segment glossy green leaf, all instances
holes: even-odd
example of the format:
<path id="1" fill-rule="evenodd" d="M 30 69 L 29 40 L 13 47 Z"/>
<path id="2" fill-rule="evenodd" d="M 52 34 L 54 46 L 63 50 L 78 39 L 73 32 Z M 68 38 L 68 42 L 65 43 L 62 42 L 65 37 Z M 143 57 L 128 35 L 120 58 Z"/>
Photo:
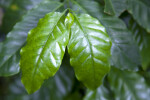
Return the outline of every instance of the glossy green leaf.
<path id="1" fill-rule="evenodd" d="M 0 54 L 0 69 L 1 71 L 5 70 L 5 73 L 0 73 L 0 76 L 9 76 L 15 74 L 19 72 L 19 68 L 17 67 L 13 67 L 16 66 L 20 63 L 18 62 L 20 61 L 16 60 L 21 58 L 16 58 L 15 62 L 16 61 L 17 61 L 15 64 L 12 59 L 13 57 L 14 59 L 17 54 L 16 53 L 20 51 L 20 49 L 25 43 L 28 31 L 33 28 L 36 27 L 37 24 L 39 19 L 43 17 L 44 17 L 45 14 L 49 12 L 58 10 L 62 5 L 61 3 L 54 1 L 43 1 L 43 2 L 39 4 L 39 5 L 32 9 L 24 16 L 22 21 L 18 22 L 14 27 L 12 31 L 8 34 L 4 42 L 2 42 Z M 14 63 L 14 65 L 15 66 L 13 66 L 9 65 L 8 67 L 8 63 Z M 14 69 L 13 72 L 9 69 Z"/>
<path id="2" fill-rule="evenodd" d="M 111 86 L 112 91 L 114 92 L 115 96 L 116 99 L 114 100 L 149 100 L 150 96 L 150 87 L 148 87 L 147 83 L 146 85 L 145 79 L 136 73 L 132 72 L 125 71 L 121 71 L 117 69 L 112 69 L 108 76 L 108 79 Z"/>
<path id="3" fill-rule="evenodd" d="M 150 32 L 150 17 L 149 19 L 150 13 L 150 4 L 149 0 L 128 0 L 127 7 L 128 5 L 128 10 L 132 15 L 134 19 L 138 22 L 138 24 L 144 28 L 149 32 Z"/>
<path id="4" fill-rule="evenodd" d="M 42 86 L 38 91 L 31 95 L 28 95 L 25 90 L 25 89 L 20 80 L 21 80 L 20 75 L 15 76 L 8 80 L 8 78 L 7 79 L 8 81 L 5 84 L 3 80 L 3 84 L 4 83 L 3 87 L 8 87 L 3 89 L 5 89 L 5 91 L 2 91 L 1 90 L 1 94 L 3 94 L 2 92 L 5 92 L 4 95 L 0 95 L 0 98 L 4 98 L 1 100 L 65 100 L 64 98 L 71 92 L 74 82 L 74 76 L 73 69 L 69 66 L 66 65 L 66 63 L 63 63 L 60 68 L 60 69 L 56 74 L 55 76 L 46 80 Z M 0 89 L 2 90 L 2 88 Z"/>
<path id="5" fill-rule="evenodd" d="M 2 22 L 3 23 L 2 25 L 2 29 L 1 29 L 3 33 L 7 33 L 6 34 L 10 31 L 11 31 L 13 27 L 16 23 L 16 22 L 20 21 L 23 15 L 29 10 L 35 6 L 35 1 L 37 5 L 40 1 L 43 1 L 41 0 L 13 0 L 9 7 L 7 8 L 5 13 L 4 14 Z"/>
<path id="6" fill-rule="evenodd" d="M 95 17 L 103 24 L 106 29 L 108 34 L 110 37 L 112 41 L 112 45 L 111 52 L 112 56 L 111 57 L 112 65 L 113 65 L 118 68 L 124 70 L 124 69 L 136 71 L 138 70 L 138 66 L 141 64 L 139 50 L 138 52 L 138 48 L 135 44 L 131 34 L 122 20 L 121 21 L 118 17 L 112 16 L 110 16 L 104 13 L 103 6 L 93 1 L 89 0 L 83 1 L 78 0 L 76 1 L 77 2 L 73 1 L 73 5 L 72 9 L 74 10 L 78 10 L 82 13 L 88 13 L 94 17 Z"/>
<path id="7" fill-rule="evenodd" d="M 128 24 L 129 28 L 131 31 L 133 35 L 133 37 L 138 45 L 139 47 L 142 59 L 142 66 L 145 70 L 150 64 L 150 34 L 149 34 L 141 27 L 131 18 L 129 21 L 130 21 Z"/>
<path id="8" fill-rule="evenodd" d="M 110 15 L 115 15 L 115 12 L 113 7 L 112 2 L 111 0 L 105 0 L 105 5 L 104 12 Z"/>
<path id="9" fill-rule="evenodd" d="M 87 14 L 82 14 L 78 16 L 75 15 L 74 22 L 71 28 L 71 35 L 68 46 L 68 50 L 70 57 L 70 62 L 71 64 L 74 68 L 77 79 L 83 82 L 85 86 L 86 86 L 91 89 L 94 89 L 98 87 L 102 82 L 104 75 L 108 73 L 110 68 L 109 64 L 110 50 L 111 46 L 111 42 L 107 34 L 105 29 L 100 23 L 97 19 L 94 18 Z"/>
<path id="10" fill-rule="evenodd" d="M 65 17 L 64 13 L 55 12 L 51 12 L 51 13 L 46 14 L 44 18 L 40 19 L 39 23 L 38 23 L 37 27 L 29 31 L 28 35 L 27 42 L 26 46 L 22 48 L 20 52 L 21 54 L 20 66 L 22 71 L 22 82 L 26 88 L 29 94 L 34 92 L 40 88 L 44 80 L 55 75 L 61 64 L 63 56 L 64 56 L 66 46 L 68 43 L 69 37 L 69 33 L 64 23 Z"/>

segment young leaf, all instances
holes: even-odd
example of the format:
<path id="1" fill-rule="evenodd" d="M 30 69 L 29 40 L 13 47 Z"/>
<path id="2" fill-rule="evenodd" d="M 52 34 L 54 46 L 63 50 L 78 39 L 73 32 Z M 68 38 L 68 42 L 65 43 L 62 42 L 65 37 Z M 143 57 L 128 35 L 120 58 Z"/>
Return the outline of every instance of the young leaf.
<path id="1" fill-rule="evenodd" d="M 147 32 L 150 32 L 150 17 L 149 19 L 150 13 L 150 4 L 149 0 L 128 0 L 127 7 L 128 5 L 128 10 L 132 15 L 134 19 L 138 22 L 138 24 L 147 30 Z"/>
<path id="2" fill-rule="evenodd" d="M 139 50 L 138 52 L 138 47 L 136 46 L 134 41 L 132 37 L 132 35 L 127 28 L 123 21 L 121 21 L 118 17 L 112 16 L 110 16 L 104 13 L 103 6 L 93 1 L 89 0 L 84 1 L 76 0 L 77 1 L 73 1 L 73 10 L 75 10 L 80 9 L 78 10 L 82 13 L 88 13 L 94 17 L 96 17 L 105 27 L 107 31 L 109 36 L 110 36 L 112 43 L 111 54 L 112 54 L 111 58 L 112 64 L 113 65 L 118 68 L 124 70 L 124 69 L 136 71 L 138 70 L 138 66 L 141 64 Z"/>
<path id="3" fill-rule="evenodd" d="M 74 21 L 74 16 L 70 13 L 68 13 L 65 20 L 65 24 L 68 29 L 69 31 Z"/>
<path id="4" fill-rule="evenodd" d="M 111 71 L 108 75 L 108 79 L 111 86 L 111 89 L 115 95 L 116 100 L 149 100 L 150 96 L 150 89 L 146 83 L 144 78 L 136 73 L 127 71 L 122 71 L 114 68 L 113 67 Z"/>
<path id="5" fill-rule="evenodd" d="M 97 88 L 102 82 L 104 75 L 108 73 L 110 68 L 109 64 L 110 50 L 111 46 L 111 42 L 107 34 L 105 29 L 100 23 L 97 19 L 94 18 L 87 14 L 83 14 L 76 17 L 76 15 L 75 14 L 74 22 L 71 28 L 71 35 L 68 46 L 68 50 L 70 57 L 70 62 L 71 64 L 74 68 L 77 79 L 83 82 L 88 88 L 93 89 Z"/>
<path id="6" fill-rule="evenodd" d="M 14 57 L 18 54 L 15 54 L 20 51 L 20 49 L 25 43 L 28 31 L 33 28 L 36 27 L 37 24 L 39 19 L 43 17 L 44 17 L 45 14 L 51 11 L 55 11 L 59 9 L 62 5 L 61 3 L 54 1 L 49 1 L 47 0 L 40 3 L 40 4 L 31 10 L 24 16 L 22 21 L 21 21 L 16 24 L 11 32 L 9 32 L 4 42 L 3 41 L 1 45 L 0 58 L 0 70 L 4 72 L 2 73 L 0 73 L 0 76 L 9 76 L 15 74 L 19 72 L 19 68 L 18 63 L 19 65 L 19 60 L 16 59 L 20 59 L 20 57 L 18 58 Z M 8 63 L 13 63 L 13 66 L 12 66 Z M 12 62 L 15 60 L 17 62 Z M 11 69 L 13 69 L 13 73 L 12 71 Z M 13 58 L 14 60 L 11 59 Z M 16 66 L 18 67 L 13 67 Z"/>
<path id="7" fill-rule="evenodd" d="M 69 38 L 69 34 L 68 31 L 65 26 L 64 23 L 65 18 L 64 13 L 54 12 L 52 12 L 48 14 L 43 18 L 41 19 L 40 20 L 36 28 L 32 29 L 28 34 L 27 42 L 26 46 L 21 49 L 21 56 L 20 65 L 22 72 L 22 82 L 25 86 L 29 94 L 34 92 L 40 88 L 44 80 L 50 77 L 55 75 L 61 64 L 63 56 L 64 56 L 65 48 L 68 43 Z"/>

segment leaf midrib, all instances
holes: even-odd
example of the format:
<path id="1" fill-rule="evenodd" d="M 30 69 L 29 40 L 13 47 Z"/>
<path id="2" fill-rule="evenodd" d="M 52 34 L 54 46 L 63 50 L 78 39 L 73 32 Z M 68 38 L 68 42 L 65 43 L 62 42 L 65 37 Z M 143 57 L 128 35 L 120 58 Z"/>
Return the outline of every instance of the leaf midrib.
<path id="1" fill-rule="evenodd" d="M 49 34 L 47 39 L 42 47 L 41 53 L 40 53 L 37 61 L 35 66 L 34 67 L 33 73 L 32 76 L 32 80 L 31 84 L 32 82 L 31 88 L 32 90 L 33 84 L 34 86 L 33 82 L 35 75 L 37 72 L 38 71 L 36 71 L 39 66 L 36 65 L 38 65 L 41 58 L 42 53 L 43 55 L 43 51 L 44 51 L 46 46 L 45 45 L 47 44 L 52 32 L 54 31 L 54 29 L 61 19 L 63 15 L 64 17 L 64 13 L 66 12 L 62 13 L 60 17 L 54 26 Z"/>
<path id="2" fill-rule="evenodd" d="M 74 16 L 76 19 L 79 26 L 84 34 L 83 34 L 86 39 L 90 49 L 90 54 L 91 52 L 90 56 L 91 54 L 92 64 L 94 75 L 94 82 L 96 82 L 95 73 L 94 63 L 94 59 L 92 58 L 94 58 L 93 51 L 91 47 L 92 47 L 92 43 L 91 45 L 90 41 L 88 37 L 88 34 L 87 34 L 82 26 L 79 21 L 77 17 L 76 16 L 75 14 Z M 94 86 L 95 88 L 95 83 Z"/>

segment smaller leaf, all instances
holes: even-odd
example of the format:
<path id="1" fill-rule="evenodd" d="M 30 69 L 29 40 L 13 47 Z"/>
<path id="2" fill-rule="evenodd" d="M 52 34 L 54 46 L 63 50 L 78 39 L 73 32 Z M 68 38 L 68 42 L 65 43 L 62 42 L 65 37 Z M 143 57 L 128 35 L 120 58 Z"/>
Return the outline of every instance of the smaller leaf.
<path id="1" fill-rule="evenodd" d="M 48 14 L 43 18 L 41 19 L 40 20 L 37 27 L 33 29 L 28 33 L 27 42 L 26 46 L 21 49 L 21 58 L 20 65 L 22 72 L 22 82 L 25 86 L 29 94 L 34 92 L 40 88 L 44 80 L 50 77 L 55 75 L 60 66 L 65 52 L 65 48 L 68 42 L 69 38 L 69 34 L 64 24 L 65 17 L 64 14 L 66 12 L 62 13 L 56 12 L 52 12 Z"/>
<path id="2" fill-rule="evenodd" d="M 108 73 L 110 68 L 109 60 L 110 54 L 111 42 L 107 34 L 105 29 L 100 23 L 97 19 L 94 18 L 87 14 L 82 14 L 78 16 L 77 17 L 74 13 L 74 22 L 71 28 L 71 34 L 68 46 L 68 50 L 70 57 L 70 62 L 71 64 L 74 68 L 77 79 L 83 82 L 85 86 L 86 86 L 91 89 L 96 89 L 102 82 L 104 75 Z"/>

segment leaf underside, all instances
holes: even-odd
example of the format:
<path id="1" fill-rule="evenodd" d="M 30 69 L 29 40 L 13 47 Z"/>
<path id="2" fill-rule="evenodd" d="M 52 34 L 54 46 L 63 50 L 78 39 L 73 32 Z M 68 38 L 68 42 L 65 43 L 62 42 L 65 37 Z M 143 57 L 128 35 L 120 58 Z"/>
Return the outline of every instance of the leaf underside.
<path id="1" fill-rule="evenodd" d="M 70 62 L 71 64 L 74 68 L 77 79 L 83 82 L 85 86 L 86 86 L 89 88 L 94 89 L 98 87 L 102 82 L 104 75 L 108 73 L 110 68 L 108 58 L 109 60 L 110 54 L 111 42 L 107 34 L 105 29 L 99 22 L 99 21 L 86 14 L 82 14 L 77 17 L 75 15 L 74 23 L 71 28 L 71 35 L 68 46 L 68 50 L 70 57 Z"/>
<path id="2" fill-rule="evenodd" d="M 22 72 L 22 82 L 25 86 L 28 92 L 28 93 L 32 93 L 38 89 L 39 89 L 42 84 L 44 80 L 54 75 L 60 67 L 65 50 L 65 48 L 68 42 L 69 36 L 69 34 L 64 24 L 65 17 L 63 12 L 63 14 L 57 12 L 54 12 L 47 14 L 44 18 L 40 19 L 40 20 L 36 28 L 32 29 L 28 34 L 27 42 L 26 46 L 21 49 L 21 58 L 20 65 Z"/>

